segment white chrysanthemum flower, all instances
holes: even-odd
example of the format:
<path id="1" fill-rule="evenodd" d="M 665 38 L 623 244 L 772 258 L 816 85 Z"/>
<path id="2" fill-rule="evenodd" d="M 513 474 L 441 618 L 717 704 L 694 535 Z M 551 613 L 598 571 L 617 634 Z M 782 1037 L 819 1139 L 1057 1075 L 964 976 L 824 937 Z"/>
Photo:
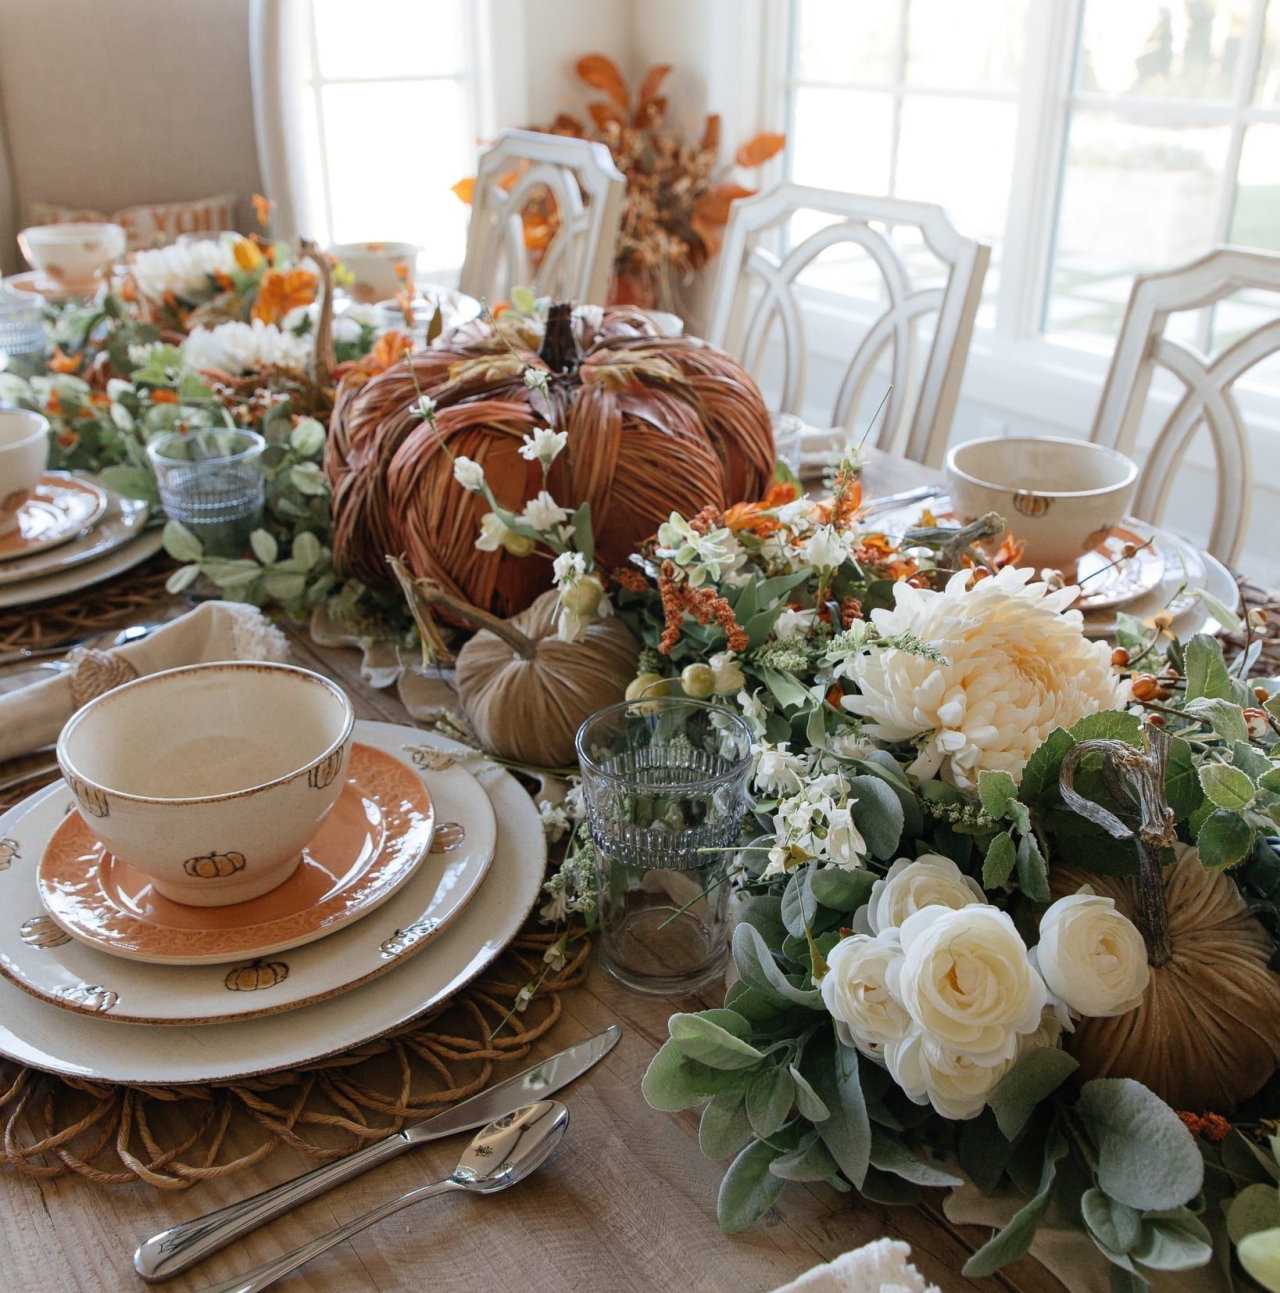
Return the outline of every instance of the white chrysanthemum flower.
<path id="1" fill-rule="evenodd" d="M 133 276 L 142 294 L 155 300 L 162 300 L 167 291 L 189 299 L 194 295 L 203 294 L 209 286 L 209 278 L 219 272 L 229 274 L 235 270 L 234 241 L 203 239 L 157 249 L 140 251 L 134 257 L 131 267 Z"/>
<path id="2" fill-rule="evenodd" d="M 1004 770 L 1019 780 L 1028 759 L 1056 727 L 1068 728 L 1087 715 L 1126 703 L 1126 689 L 1111 669 L 1109 644 L 1084 637 L 1081 612 L 1068 609 L 1079 591 L 1072 587 L 1053 592 L 1029 570 L 1009 567 L 969 588 L 971 571 L 958 572 L 941 592 L 894 584 L 895 607 L 872 611 L 872 622 L 882 638 L 915 639 L 931 652 L 890 646 L 850 656 L 842 670 L 858 684 L 859 693 L 843 698 L 843 708 L 866 719 L 866 733 L 887 742 L 919 739 L 919 755 L 908 770 L 922 779 L 938 774 L 959 788 L 974 788 L 983 769 Z"/>
<path id="3" fill-rule="evenodd" d="M 186 338 L 181 347 L 186 363 L 194 369 L 220 371 L 234 376 L 275 367 L 299 371 L 306 369 L 312 353 L 312 337 L 300 337 L 260 320 L 255 320 L 250 323 L 235 321 L 220 324 L 211 329 L 198 327 Z"/>

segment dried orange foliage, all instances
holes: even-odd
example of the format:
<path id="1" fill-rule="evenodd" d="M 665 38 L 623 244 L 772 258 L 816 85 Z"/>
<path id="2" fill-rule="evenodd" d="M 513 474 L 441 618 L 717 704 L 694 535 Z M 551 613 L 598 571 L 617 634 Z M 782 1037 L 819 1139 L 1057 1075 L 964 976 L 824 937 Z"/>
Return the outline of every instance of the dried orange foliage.
<path id="1" fill-rule="evenodd" d="M 296 268 L 287 270 L 268 269 L 263 275 L 252 310 L 252 317 L 265 323 L 277 323 L 294 308 L 309 305 L 315 300 L 318 281 L 317 275 L 309 270 Z"/>
<path id="2" fill-rule="evenodd" d="M 587 105 L 589 121 L 564 113 L 543 129 L 548 133 L 603 142 L 627 180 L 622 227 L 616 258 L 611 303 L 672 307 L 676 282 L 686 280 L 719 251 L 732 202 L 755 191 L 731 181 L 719 161 L 720 118 L 709 115 L 700 138 L 669 126 L 666 120 L 667 98 L 661 93 L 672 66 L 659 64 L 646 70 L 633 101 L 618 66 L 604 54 L 585 55 L 575 66 L 580 79 L 606 97 Z M 559 214 L 552 196 L 544 192 L 522 212 L 525 240 L 535 263 L 559 227 Z M 783 149 L 786 136 L 765 132 L 743 143 L 735 155 L 736 166 L 753 169 L 765 163 Z M 464 203 L 473 201 L 474 180 L 466 179 L 453 186 L 453 191 Z"/>

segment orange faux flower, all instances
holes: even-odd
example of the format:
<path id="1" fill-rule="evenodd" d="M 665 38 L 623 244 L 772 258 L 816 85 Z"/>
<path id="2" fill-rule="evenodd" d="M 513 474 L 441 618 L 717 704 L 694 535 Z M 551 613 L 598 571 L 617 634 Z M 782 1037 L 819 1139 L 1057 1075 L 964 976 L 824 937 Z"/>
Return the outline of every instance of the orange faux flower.
<path id="1" fill-rule="evenodd" d="M 234 258 L 238 267 L 245 272 L 252 273 L 262 266 L 264 258 L 262 252 L 251 239 L 243 238 L 236 243 L 233 250 Z"/>
<path id="2" fill-rule="evenodd" d="M 412 339 L 404 333 L 397 331 L 391 331 L 380 337 L 369 354 L 358 362 L 359 368 L 368 373 L 373 374 L 384 371 L 403 359 L 407 350 L 412 350 Z"/>
<path id="3" fill-rule="evenodd" d="M 45 406 L 47 411 L 54 416 L 62 416 L 64 411 L 61 402 L 59 394 L 56 388 L 50 390 Z"/>
<path id="4" fill-rule="evenodd" d="M 261 194 L 253 194 L 251 199 L 257 220 L 264 229 L 268 226 L 271 212 L 275 206 L 275 202 L 267 199 Z"/>
<path id="5" fill-rule="evenodd" d="M 315 272 L 299 268 L 284 271 L 270 269 L 263 275 L 252 311 L 252 317 L 266 323 L 277 323 L 292 309 L 308 305 L 314 301 L 318 281 Z"/>
<path id="6" fill-rule="evenodd" d="M 176 404 L 180 401 L 177 392 L 171 389 L 161 387 L 152 389 L 151 394 L 152 402 L 156 404 Z"/>
<path id="7" fill-rule="evenodd" d="M 64 374 L 74 374 L 79 366 L 78 358 L 66 354 L 56 345 L 53 354 L 48 361 L 48 367 L 56 372 Z"/>
<path id="8" fill-rule="evenodd" d="M 775 517 L 768 514 L 798 497 L 798 487 L 792 482 L 776 482 L 770 486 L 763 500 L 757 503 L 739 503 L 729 508 L 724 517 L 724 525 L 735 534 L 745 530 L 765 538 L 781 527 Z"/>

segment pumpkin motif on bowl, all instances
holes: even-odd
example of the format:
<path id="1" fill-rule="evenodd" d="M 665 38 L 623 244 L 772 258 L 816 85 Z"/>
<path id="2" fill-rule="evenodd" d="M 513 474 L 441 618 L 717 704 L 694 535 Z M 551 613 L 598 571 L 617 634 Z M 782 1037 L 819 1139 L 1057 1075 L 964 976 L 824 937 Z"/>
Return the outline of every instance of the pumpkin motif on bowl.
<path id="1" fill-rule="evenodd" d="M 195 878 L 208 879 L 229 877 L 244 869 L 246 864 L 244 855 L 238 851 L 225 853 L 211 853 L 189 858 L 182 864 L 185 873 Z"/>
<path id="2" fill-rule="evenodd" d="M 70 942 L 70 937 L 47 913 L 28 918 L 20 927 L 20 937 L 25 944 L 40 949 L 46 949 L 62 946 Z"/>
<path id="3" fill-rule="evenodd" d="M 7 870 L 15 859 L 20 857 L 18 842 L 11 838 L 2 838 L 0 842 L 0 871 Z"/>
<path id="4" fill-rule="evenodd" d="M 317 674 L 288 665 L 243 661 L 196 665 L 145 676 L 102 695 L 79 710 L 64 727 L 57 746 L 59 763 L 87 826 L 112 855 L 147 875 L 161 897 L 195 906 L 224 906 L 253 899 L 284 883 L 301 862 L 302 850 L 332 809 L 345 783 L 355 719 L 350 703 L 338 685 Z"/>
<path id="5" fill-rule="evenodd" d="M 62 989 L 58 993 L 69 1003 L 89 1011 L 104 1013 L 112 1009 L 119 1002 L 118 993 L 101 985 L 83 983 L 73 987 Z"/>

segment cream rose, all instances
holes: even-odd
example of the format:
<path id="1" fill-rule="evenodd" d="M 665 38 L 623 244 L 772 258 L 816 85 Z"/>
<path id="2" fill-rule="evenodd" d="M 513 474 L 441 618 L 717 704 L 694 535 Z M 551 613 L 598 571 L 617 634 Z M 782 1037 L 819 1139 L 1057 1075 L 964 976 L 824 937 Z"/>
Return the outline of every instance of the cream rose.
<path id="1" fill-rule="evenodd" d="M 946 1119 L 967 1120 L 977 1116 L 986 1104 L 989 1094 L 1014 1065 L 1015 1057 L 984 1059 L 954 1048 L 938 1038 L 913 1030 L 906 1038 L 885 1047 L 885 1062 L 894 1080 L 916 1104 L 928 1103 Z"/>
<path id="2" fill-rule="evenodd" d="M 904 920 L 922 908 L 933 905 L 954 909 L 986 901 L 982 888 L 976 881 L 964 875 L 952 859 L 938 854 L 926 854 L 914 860 L 900 858 L 892 864 L 885 877 L 873 885 L 865 916 L 868 927 L 872 933 L 900 927 Z"/>
<path id="3" fill-rule="evenodd" d="M 1063 897 L 1051 905 L 1040 920 L 1040 942 L 1031 954 L 1050 992 L 1076 1014 L 1087 1017 L 1112 1017 L 1137 1007 L 1150 981 L 1146 944 L 1136 926 L 1115 907 L 1114 899 L 1096 895 L 1086 885 L 1077 894 Z"/>
<path id="4" fill-rule="evenodd" d="M 975 904 L 954 910 L 941 906 L 926 906 L 905 920 L 899 930 L 904 956 L 889 968 L 889 986 L 917 1026 L 947 1048 L 966 1052 L 987 1064 L 1012 1057 L 1017 1052 L 1019 1035 L 1036 1031 L 1047 996 L 1044 980 L 1033 968 L 1024 943 L 1009 916 L 992 906 Z"/>
<path id="5" fill-rule="evenodd" d="M 820 985 L 824 1003 L 839 1025 L 844 1025 L 852 1044 L 870 1058 L 882 1061 L 885 1045 L 905 1038 L 912 1021 L 886 985 L 890 965 L 901 959 L 902 953 L 896 931 L 891 931 L 878 939 L 858 933 L 842 940 L 827 954 L 828 971 Z"/>

